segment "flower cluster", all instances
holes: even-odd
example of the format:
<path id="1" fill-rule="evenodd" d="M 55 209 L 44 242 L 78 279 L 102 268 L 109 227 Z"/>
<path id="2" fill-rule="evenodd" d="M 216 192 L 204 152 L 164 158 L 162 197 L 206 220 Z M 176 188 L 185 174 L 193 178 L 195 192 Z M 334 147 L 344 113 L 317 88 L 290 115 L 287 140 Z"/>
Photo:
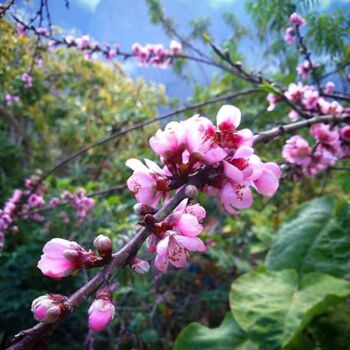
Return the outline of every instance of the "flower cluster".
<path id="1" fill-rule="evenodd" d="M 162 168 L 150 160 L 145 160 L 145 164 L 135 159 L 128 160 L 126 164 L 134 172 L 127 182 L 128 187 L 133 193 L 139 203 L 155 207 L 162 200 L 166 201 L 169 197 L 171 190 L 179 188 L 188 182 L 191 176 L 202 171 L 206 173 L 198 186 L 200 190 L 217 198 L 230 214 L 238 214 L 238 209 L 247 208 L 252 205 L 253 199 L 251 188 L 266 196 L 272 196 L 276 191 L 279 185 L 280 170 L 276 163 L 265 163 L 254 153 L 253 144 L 253 134 L 250 129 L 237 130 L 241 119 L 241 114 L 238 108 L 230 105 L 223 105 L 217 115 L 217 123 L 215 127 L 208 118 L 196 115 L 187 120 L 179 122 L 171 122 L 162 130 L 158 130 L 149 142 L 152 149 L 161 159 L 164 164 Z M 158 269 L 164 271 L 169 263 L 177 267 L 183 267 L 190 251 L 204 251 L 204 245 L 197 237 L 201 232 L 200 222 L 204 219 L 205 213 L 204 209 L 198 205 L 189 207 L 187 202 L 182 202 L 172 215 L 160 224 L 156 224 L 149 241 L 150 250 L 158 253 L 155 262 Z M 186 225 L 182 224 L 186 218 Z"/>
<path id="2" fill-rule="evenodd" d="M 342 113 L 347 111 L 339 102 L 330 99 L 326 96 L 334 91 L 334 83 L 330 81 L 326 83 L 321 96 L 317 88 L 311 85 L 305 85 L 301 82 L 289 84 L 288 88 L 284 94 L 285 98 L 294 104 L 309 112 L 316 113 L 320 115 L 333 115 L 337 117 L 343 114 Z M 280 100 L 280 97 L 272 94 L 268 94 L 267 99 L 269 103 L 267 110 L 272 111 Z M 300 116 L 294 111 L 289 114 L 291 121 L 296 121 Z"/>
<path id="3" fill-rule="evenodd" d="M 298 14 L 294 12 L 295 13 L 292 13 L 289 19 L 289 23 L 293 26 L 287 28 L 284 34 L 284 40 L 289 44 L 290 44 L 294 43 L 296 36 L 296 28 L 294 27 L 301 27 L 305 25 L 306 23 L 305 19 L 301 16 Z"/>
<path id="4" fill-rule="evenodd" d="M 293 136 L 287 140 L 283 148 L 282 155 L 288 163 L 296 165 L 298 170 L 303 174 L 307 176 L 312 177 L 325 170 L 329 167 L 334 165 L 337 160 L 350 156 L 350 126 L 345 126 L 340 129 L 323 123 L 319 123 L 313 125 L 309 132 L 316 142 L 314 147 L 311 147 L 307 140 L 298 135 Z"/>
<path id="5" fill-rule="evenodd" d="M 15 103 L 19 103 L 20 99 L 20 97 L 16 95 L 14 95 L 7 93 L 5 96 L 5 101 L 8 106 L 10 106 Z"/>
<path id="6" fill-rule="evenodd" d="M 14 225 L 14 222 L 20 218 L 26 219 L 30 217 L 32 219 L 38 221 L 42 221 L 42 216 L 37 213 L 30 214 L 31 209 L 39 209 L 43 207 L 45 203 L 43 197 L 45 190 L 44 185 L 36 186 L 40 177 L 36 174 L 25 180 L 25 189 L 24 191 L 17 189 L 14 190 L 10 198 L 5 203 L 3 209 L 0 209 L 0 250 L 3 248 L 5 232 L 10 231 L 14 233 L 18 232 L 18 226 Z"/>
<path id="7" fill-rule="evenodd" d="M 156 252 L 155 265 L 160 271 L 165 271 L 170 264 L 177 268 L 183 268 L 187 261 L 190 252 L 202 252 L 206 250 L 204 243 L 197 236 L 201 234 L 203 229 L 201 223 L 204 219 L 206 215 L 205 209 L 198 204 L 188 205 L 188 199 L 184 199 L 171 214 L 163 221 L 155 224 L 148 239 L 148 246 L 151 253 Z"/>
<path id="8" fill-rule="evenodd" d="M 154 152 L 160 157 L 164 164 L 163 169 L 150 160 L 145 160 L 146 166 L 140 161 L 132 159 L 126 163 L 134 172 L 127 182 L 129 188 L 134 194 L 138 202 L 154 206 L 162 199 L 166 199 L 171 189 L 178 188 L 187 181 L 188 177 L 206 166 L 210 172 L 201 187 L 203 191 L 218 198 L 230 213 L 236 213 L 235 208 L 246 208 L 252 205 L 252 198 L 250 187 L 255 188 L 258 192 L 271 197 L 278 188 L 278 180 L 280 173 L 278 166 L 273 163 L 263 163 L 258 156 L 254 154 L 253 143 L 253 135 L 250 129 L 237 130 L 241 119 L 241 114 L 238 108 L 230 105 L 226 105 L 221 107 L 217 115 L 217 126 L 214 126 L 208 118 L 196 115 L 186 121 L 169 123 L 164 130 L 158 130 L 150 140 L 150 145 Z"/>
<path id="9" fill-rule="evenodd" d="M 26 89 L 31 88 L 32 86 L 32 76 L 28 73 L 23 73 L 21 76 L 21 78 L 24 84 L 23 84 Z"/>
<path id="10" fill-rule="evenodd" d="M 112 258 L 112 241 L 107 237 L 99 234 L 94 241 L 94 245 L 100 256 L 96 256 L 91 250 L 87 251 L 76 242 L 58 238 L 51 239 L 43 248 L 43 253 L 37 265 L 44 275 L 52 278 L 57 279 L 71 275 L 83 268 L 90 268 L 103 266 Z M 88 323 L 91 330 L 97 332 L 105 328 L 113 318 L 115 312 L 110 289 L 104 288 L 97 293 L 96 298 L 89 310 L 89 319 Z M 32 311 L 36 320 L 46 323 L 51 323 L 55 322 L 63 316 L 67 310 L 67 306 L 65 304 L 66 298 L 60 295 L 54 294 L 48 294 L 35 299 L 32 304 Z"/>
<path id="11" fill-rule="evenodd" d="M 61 198 L 71 204 L 76 210 L 76 215 L 80 218 L 84 218 L 93 207 L 94 207 L 95 203 L 94 199 L 91 198 L 87 196 L 85 190 L 82 188 L 80 188 L 76 190 L 74 194 L 73 194 L 68 191 L 63 191 L 61 195 Z"/>
<path id="12" fill-rule="evenodd" d="M 146 66 L 150 64 L 156 67 L 166 69 L 171 62 L 171 56 L 180 54 L 182 50 L 182 45 L 174 40 L 170 42 L 169 51 L 161 44 L 147 44 L 146 46 L 142 46 L 138 43 L 132 44 L 132 52 L 137 58 L 141 65 Z"/>

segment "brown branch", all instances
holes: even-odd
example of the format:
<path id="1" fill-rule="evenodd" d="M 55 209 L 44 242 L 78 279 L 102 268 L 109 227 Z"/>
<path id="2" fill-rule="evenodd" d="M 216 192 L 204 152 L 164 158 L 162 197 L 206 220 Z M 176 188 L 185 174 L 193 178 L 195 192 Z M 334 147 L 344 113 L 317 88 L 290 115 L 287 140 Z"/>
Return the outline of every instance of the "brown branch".
<path id="1" fill-rule="evenodd" d="M 276 127 L 268 131 L 257 133 L 254 137 L 254 144 L 259 143 L 265 143 L 278 137 L 286 133 L 290 133 L 302 128 L 309 127 L 317 123 L 334 123 L 334 124 L 343 122 L 350 119 L 350 115 L 344 115 L 337 117 L 332 115 L 316 116 L 312 118 L 305 120 Z"/>
<path id="2" fill-rule="evenodd" d="M 341 100 L 345 101 L 350 102 L 350 97 L 349 95 L 345 95 L 341 93 L 331 93 L 325 94 L 324 92 L 323 96 L 328 97 L 329 97 L 333 98 L 337 100 Z"/>
<path id="3" fill-rule="evenodd" d="M 14 3 L 16 1 L 12 0 L 9 0 L 7 4 L 0 4 L 1 5 L 0 10 L 0 19 L 6 15 L 6 13 L 11 7 Z"/>
<path id="4" fill-rule="evenodd" d="M 295 29 L 296 35 L 298 40 L 298 44 L 300 49 L 300 51 L 308 62 L 310 66 L 310 69 L 311 75 L 314 81 L 317 86 L 319 91 L 321 91 L 321 88 L 320 81 L 317 75 L 316 71 L 317 67 L 314 66 L 314 64 L 311 59 L 311 53 L 308 49 L 305 43 L 304 38 L 301 34 L 300 31 L 300 26 L 296 24 Z"/>

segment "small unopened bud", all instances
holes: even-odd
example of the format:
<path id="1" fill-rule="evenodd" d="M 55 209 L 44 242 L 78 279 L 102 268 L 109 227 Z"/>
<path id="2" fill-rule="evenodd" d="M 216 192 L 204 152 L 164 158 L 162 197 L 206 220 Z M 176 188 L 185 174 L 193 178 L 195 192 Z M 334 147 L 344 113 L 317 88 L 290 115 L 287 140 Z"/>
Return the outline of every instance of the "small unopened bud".
<path id="1" fill-rule="evenodd" d="M 146 204 L 138 203 L 134 205 L 133 209 L 136 214 L 142 216 L 149 214 L 153 214 L 156 212 L 155 208 L 152 207 Z"/>
<path id="2" fill-rule="evenodd" d="M 131 269 L 136 273 L 140 274 L 144 274 L 148 272 L 150 270 L 150 266 L 148 262 L 145 260 L 135 257 L 132 261 L 130 265 L 131 265 Z"/>
<path id="3" fill-rule="evenodd" d="M 101 234 L 102 235 L 97 236 L 94 241 L 94 246 L 97 250 L 99 254 L 102 258 L 110 258 L 112 254 L 112 242 L 110 238 Z"/>
<path id="4" fill-rule="evenodd" d="M 196 186 L 192 185 L 187 185 L 185 189 L 185 194 L 187 198 L 193 199 L 197 198 L 198 194 L 198 190 Z"/>
<path id="5" fill-rule="evenodd" d="M 108 289 L 103 289 L 97 293 L 95 301 L 91 305 L 88 312 L 89 314 L 88 324 L 90 329 L 95 332 L 98 332 L 106 328 L 109 323 L 113 320 L 115 313 L 115 308 L 112 302 L 112 298 L 111 293 Z"/>
<path id="6" fill-rule="evenodd" d="M 32 302 L 31 310 L 33 313 L 35 319 L 41 322 L 46 323 L 53 323 L 57 321 L 66 311 L 66 306 L 64 305 L 65 297 L 59 294 L 48 294 L 39 297 Z"/>

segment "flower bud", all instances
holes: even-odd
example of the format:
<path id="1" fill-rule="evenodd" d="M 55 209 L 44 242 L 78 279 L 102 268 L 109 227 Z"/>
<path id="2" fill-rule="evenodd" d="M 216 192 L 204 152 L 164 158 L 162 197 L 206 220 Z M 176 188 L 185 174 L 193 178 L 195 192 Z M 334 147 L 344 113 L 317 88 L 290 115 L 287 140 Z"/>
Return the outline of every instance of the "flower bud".
<path id="1" fill-rule="evenodd" d="M 132 261 L 130 265 L 131 265 L 131 269 L 136 273 L 140 274 L 144 274 L 148 272 L 150 270 L 150 266 L 148 262 L 145 260 L 135 257 Z"/>
<path id="2" fill-rule="evenodd" d="M 65 297 L 61 295 L 57 294 L 48 294 L 39 297 L 32 302 L 31 310 L 33 313 L 35 319 L 41 322 L 46 323 L 53 323 L 57 321 L 62 315 L 66 310 L 66 306 L 64 305 Z"/>
<path id="3" fill-rule="evenodd" d="M 106 328 L 109 323 L 113 320 L 115 313 L 115 308 L 112 302 L 112 297 L 110 291 L 107 289 L 103 289 L 97 293 L 95 301 L 91 305 L 88 312 L 89 314 L 88 324 L 90 329 L 95 332 L 98 332 Z"/>
<path id="4" fill-rule="evenodd" d="M 112 253 L 112 242 L 110 238 L 101 234 L 95 238 L 94 243 L 93 243 L 99 254 L 102 258 L 110 258 Z"/>
<path id="5" fill-rule="evenodd" d="M 146 204 L 140 203 L 136 203 L 133 208 L 134 212 L 138 215 L 143 216 L 147 214 L 153 214 L 157 211 L 154 208 Z"/>
<path id="6" fill-rule="evenodd" d="M 196 186 L 192 185 L 187 185 L 185 189 L 185 193 L 186 197 L 191 198 L 189 199 L 193 199 L 197 198 L 198 194 L 198 190 Z"/>

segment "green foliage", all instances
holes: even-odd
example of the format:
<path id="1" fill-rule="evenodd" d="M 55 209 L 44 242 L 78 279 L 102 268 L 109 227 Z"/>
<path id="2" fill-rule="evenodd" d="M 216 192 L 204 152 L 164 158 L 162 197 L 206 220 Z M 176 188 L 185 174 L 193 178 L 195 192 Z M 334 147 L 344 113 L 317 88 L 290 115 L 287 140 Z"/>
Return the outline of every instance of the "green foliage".
<path id="1" fill-rule="evenodd" d="M 180 334 L 179 334 L 175 343 L 174 350 L 250 350 L 256 350 L 257 348 L 247 337 L 244 331 L 240 327 L 233 317 L 232 313 L 227 313 L 219 327 L 211 329 L 196 322 L 190 324 L 184 328 Z"/>
<path id="2" fill-rule="evenodd" d="M 306 203 L 297 209 L 287 222 L 283 224 L 278 232 L 276 240 L 267 256 L 266 262 L 268 270 L 281 270 L 291 268 L 295 269 L 302 273 L 318 271 L 341 277 L 349 274 L 350 268 L 350 205 L 346 203 L 339 203 L 338 207 L 335 197 L 326 196 Z"/>
<path id="3" fill-rule="evenodd" d="M 294 343 L 302 331 L 314 317 L 325 312 L 330 306 L 338 303 L 350 295 L 350 283 L 322 273 L 315 272 L 299 277 L 295 270 L 284 270 L 276 272 L 250 272 L 240 277 L 233 283 L 230 298 L 231 309 L 235 318 L 243 330 L 247 332 L 250 338 L 258 343 L 262 349 L 281 349 Z"/>

